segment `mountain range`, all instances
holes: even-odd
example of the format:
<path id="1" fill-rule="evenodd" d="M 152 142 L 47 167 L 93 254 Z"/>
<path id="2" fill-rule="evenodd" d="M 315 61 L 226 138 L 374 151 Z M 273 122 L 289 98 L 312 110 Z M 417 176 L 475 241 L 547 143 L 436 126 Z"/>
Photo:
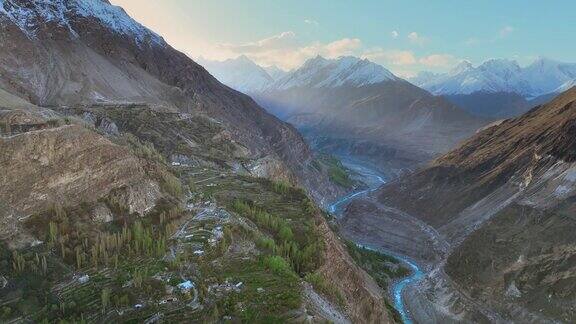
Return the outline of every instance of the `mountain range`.
<path id="1" fill-rule="evenodd" d="M 558 94 L 570 88 L 576 81 L 576 64 L 566 63 L 544 58 L 540 58 L 529 65 L 522 68 L 516 61 L 503 59 L 491 59 L 476 67 L 467 61 L 463 61 L 447 73 L 420 72 L 417 76 L 406 79 L 411 83 L 437 96 L 442 96 L 454 104 L 477 116 L 496 119 L 518 116 L 535 106 L 546 102 Z M 245 93 L 252 94 L 290 87 L 328 87 L 338 85 L 331 80 L 325 80 L 326 84 L 316 84 L 306 75 L 294 75 L 299 69 L 302 74 L 302 68 L 287 72 L 283 71 L 279 76 L 266 75 L 259 66 L 244 56 L 237 59 L 223 62 L 211 61 L 203 61 L 208 70 L 224 83 Z M 327 72 L 330 67 L 320 73 L 333 73 L 333 78 L 340 78 L 350 84 L 374 81 L 382 81 L 388 78 L 398 78 L 382 67 L 373 63 L 365 71 L 340 60 L 340 66 L 331 68 L 343 70 Z M 354 57 L 348 57 L 348 63 L 354 61 Z M 346 77 L 341 73 L 350 73 Z M 310 64 L 312 59 L 303 65 Z M 370 80 L 373 75 L 375 79 Z"/>
<path id="2" fill-rule="evenodd" d="M 251 92 L 251 96 L 270 112 L 296 126 L 317 149 L 342 156 L 352 155 L 365 158 L 367 162 L 382 166 L 387 165 L 387 170 L 413 166 L 447 150 L 488 121 L 473 116 L 440 97 L 436 97 L 400 78 L 381 66 L 368 60 L 354 57 L 343 57 L 336 59 L 328 59 L 318 56 L 307 61 L 299 68 L 291 71 L 262 90 Z"/>
<path id="3" fill-rule="evenodd" d="M 409 80 L 415 84 L 427 90 L 436 95 L 466 95 L 478 92 L 493 93 L 515 93 L 529 99 L 553 93 L 557 94 L 568 89 L 569 84 L 573 84 L 576 77 L 576 64 L 560 62 L 544 58 L 539 58 L 526 67 L 521 67 L 516 61 L 501 59 L 495 59 L 489 60 L 476 67 L 466 60 L 462 62 L 447 74 L 436 74 L 425 72 Z"/>
<path id="4" fill-rule="evenodd" d="M 533 107 L 546 102 L 558 94 L 570 88 L 576 79 L 576 64 L 570 63 L 565 63 L 544 58 L 540 58 L 523 68 L 516 61 L 501 59 L 495 59 L 489 60 L 476 67 L 469 62 L 463 61 L 450 72 L 443 74 L 436 74 L 424 71 L 409 81 L 429 91 L 435 95 L 443 96 L 454 103 L 475 114 L 488 117 L 503 118 L 518 116 Z"/>

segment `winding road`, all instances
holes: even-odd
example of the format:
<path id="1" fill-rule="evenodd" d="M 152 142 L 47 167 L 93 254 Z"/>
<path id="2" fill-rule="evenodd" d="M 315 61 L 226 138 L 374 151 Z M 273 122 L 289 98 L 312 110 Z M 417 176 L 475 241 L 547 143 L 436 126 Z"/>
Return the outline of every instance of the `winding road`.
<path id="1" fill-rule="evenodd" d="M 363 182 L 367 184 L 368 188 L 348 194 L 328 206 L 327 211 L 338 217 L 342 212 L 344 207 L 353 200 L 367 195 L 376 191 L 386 183 L 386 179 L 377 172 L 369 168 L 350 162 L 342 162 L 346 167 L 356 173 L 361 177 Z M 411 274 L 407 277 L 393 284 L 391 292 L 394 302 L 394 306 L 401 316 L 403 323 L 412 324 L 413 322 L 409 312 L 406 307 L 403 297 L 403 293 L 406 287 L 424 278 L 425 274 L 416 262 L 404 256 L 393 253 L 386 252 L 386 254 L 399 260 L 411 269 Z M 365 246 L 360 246 L 377 252 L 382 253 L 382 251 Z"/>

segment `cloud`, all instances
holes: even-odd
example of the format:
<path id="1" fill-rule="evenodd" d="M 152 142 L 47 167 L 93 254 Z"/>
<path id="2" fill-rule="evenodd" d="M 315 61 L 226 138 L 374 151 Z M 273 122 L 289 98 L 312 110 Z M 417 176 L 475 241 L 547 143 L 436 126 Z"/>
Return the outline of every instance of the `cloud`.
<path id="1" fill-rule="evenodd" d="M 453 55 L 447 54 L 434 54 L 432 55 L 426 56 L 419 59 L 419 63 L 425 66 L 430 67 L 449 67 L 453 65 L 457 60 Z"/>
<path id="2" fill-rule="evenodd" d="M 363 53 L 362 57 L 383 65 L 394 65 L 399 66 L 412 65 L 418 62 L 415 56 L 411 51 L 401 50 L 390 50 L 378 49 L 374 49 Z"/>
<path id="3" fill-rule="evenodd" d="M 399 36 L 399 35 L 398 31 L 394 30 L 390 33 L 390 34 L 393 39 L 397 39 Z"/>
<path id="4" fill-rule="evenodd" d="M 216 44 L 212 53 L 203 56 L 213 59 L 221 60 L 238 57 L 240 55 L 245 55 L 260 65 L 265 66 L 275 65 L 283 69 L 289 70 L 301 66 L 305 61 L 318 55 L 328 58 L 336 58 L 342 56 L 355 56 L 368 59 L 389 68 L 395 73 L 406 76 L 414 74 L 423 69 L 440 70 L 453 65 L 457 60 L 453 55 L 441 53 L 432 53 L 426 56 L 417 55 L 414 51 L 406 49 L 388 48 L 379 47 L 367 48 L 359 38 L 344 38 L 335 40 L 331 42 L 306 42 L 293 32 L 287 31 L 282 33 L 251 42 L 235 44 Z M 421 37 L 416 34 L 415 39 L 421 41 Z"/>
<path id="5" fill-rule="evenodd" d="M 414 44 L 420 45 L 424 45 L 428 40 L 428 39 L 422 36 L 416 32 L 410 32 L 407 37 L 410 42 Z"/>
<path id="6" fill-rule="evenodd" d="M 307 24 L 311 25 L 318 26 L 320 25 L 318 21 L 311 19 L 306 19 L 303 21 Z"/>
<path id="7" fill-rule="evenodd" d="M 509 36 L 509 35 L 515 31 L 515 28 L 511 26 L 504 26 L 504 27 L 500 29 L 498 34 L 499 36 L 499 38 L 505 38 Z"/>
<path id="8" fill-rule="evenodd" d="M 334 58 L 347 55 L 359 55 L 360 50 L 363 46 L 361 40 L 356 38 L 344 38 L 328 43 L 316 42 L 305 44 L 299 39 L 295 33 L 288 31 L 258 41 L 240 44 L 223 44 L 217 45 L 219 59 L 232 58 L 242 55 L 246 55 L 257 63 L 264 66 L 275 65 L 285 69 L 291 69 L 299 66 L 306 60 L 317 55 L 321 55 L 328 58 Z"/>
<path id="9" fill-rule="evenodd" d="M 216 46 L 225 51 L 229 51 L 237 53 L 247 54 L 251 54 L 274 50 L 288 49 L 293 47 L 297 45 L 296 36 L 294 32 L 288 31 L 277 35 L 254 42 L 252 42 L 241 44 L 220 44 Z"/>

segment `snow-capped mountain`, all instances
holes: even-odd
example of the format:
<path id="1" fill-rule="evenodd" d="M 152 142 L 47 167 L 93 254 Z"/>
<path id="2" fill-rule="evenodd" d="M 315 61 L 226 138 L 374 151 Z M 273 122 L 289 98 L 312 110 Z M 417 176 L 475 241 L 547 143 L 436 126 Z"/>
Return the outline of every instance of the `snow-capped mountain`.
<path id="1" fill-rule="evenodd" d="M 576 63 L 566 63 L 544 58 L 540 58 L 522 70 L 522 75 L 523 79 L 529 82 L 530 85 L 533 92 L 533 96 L 551 93 L 558 93 L 557 89 L 562 89 L 562 86 L 572 83 L 573 84 L 576 79 Z M 565 88 L 564 91 L 569 89 Z"/>
<path id="2" fill-rule="evenodd" d="M 500 59 L 493 59 L 485 62 L 476 68 L 468 61 L 462 62 L 448 73 L 436 75 L 425 72 L 409 80 L 413 83 L 437 95 L 467 95 L 480 92 L 487 93 L 515 93 L 527 98 L 532 98 L 555 92 L 564 85 L 574 81 L 576 77 L 576 64 L 563 63 L 543 58 L 540 58 L 527 67 L 520 67 L 516 61 Z"/>
<path id="3" fill-rule="evenodd" d="M 368 60 L 350 56 L 333 59 L 326 59 L 320 56 L 318 56 L 305 62 L 303 66 L 288 74 L 275 82 L 270 88 L 277 90 L 283 90 L 302 87 L 313 88 L 332 88 L 344 86 L 357 87 L 389 81 L 395 81 L 400 79 L 383 67 Z"/>
<path id="4" fill-rule="evenodd" d="M 258 65 L 247 57 L 243 55 L 235 59 L 230 59 L 223 61 L 214 61 L 201 58 L 197 62 L 202 65 L 214 76 L 221 82 L 239 91 L 246 93 L 251 93 L 259 91 L 269 86 L 278 78 L 282 76 L 285 72 L 274 66 L 266 69 Z"/>
<path id="5" fill-rule="evenodd" d="M 107 0 L 93 0 L 89 1 L 75 0 L 35 0 L 33 4 L 28 1 L 4 0 L 0 0 L 0 14 L 2 14 L 2 19 L 8 19 L 17 26 L 30 38 L 36 38 L 41 30 L 59 28 L 64 28 L 71 32 L 75 37 L 79 36 L 72 26 L 71 20 L 79 18 L 90 19 L 95 19 L 102 24 L 107 26 L 116 33 L 130 36 L 139 43 L 148 42 L 159 44 L 165 44 L 163 39 L 159 36 L 131 18 L 121 7 L 111 5 Z"/>
<path id="6" fill-rule="evenodd" d="M 268 67 L 264 67 L 264 69 L 272 79 L 277 80 L 289 74 L 289 72 L 281 69 L 274 65 Z"/>

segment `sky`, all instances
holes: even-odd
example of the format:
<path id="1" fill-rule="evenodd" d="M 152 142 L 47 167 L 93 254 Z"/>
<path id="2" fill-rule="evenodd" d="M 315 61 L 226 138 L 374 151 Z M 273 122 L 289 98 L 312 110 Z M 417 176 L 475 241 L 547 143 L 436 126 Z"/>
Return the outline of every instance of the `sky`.
<path id="1" fill-rule="evenodd" d="M 130 15 L 165 38 L 168 43 L 194 58 L 202 57 L 213 60 L 222 60 L 245 55 L 263 66 L 275 65 L 286 70 L 298 67 L 306 60 L 317 55 L 333 58 L 345 55 L 352 55 L 369 59 L 402 76 L 412 76 L 421 71 L 445 72 L 464 59 L 478 65 L 489 58 L 503 58 L 516 60 L 525 66 L 538 57 L 545 57 L 574 63 L 576 22 L 576 1 L 570 0 L 330 0 L 119 0 L 110 0 L 113 4 L 122 6 Z"/>

